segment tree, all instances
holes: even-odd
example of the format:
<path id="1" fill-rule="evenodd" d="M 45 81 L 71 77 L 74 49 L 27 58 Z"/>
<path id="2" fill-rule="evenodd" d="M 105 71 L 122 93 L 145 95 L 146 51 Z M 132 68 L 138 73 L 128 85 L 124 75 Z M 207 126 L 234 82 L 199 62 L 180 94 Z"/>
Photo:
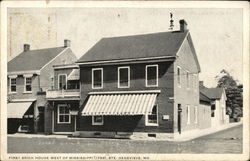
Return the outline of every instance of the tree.
<path id="1" fill-rule="evenodd" d="M 230 87 L 230 88 L 232 87 L 236 87 L 237 85 L 237 80 L 233 80 L 235 79 L 229 74 L 229 72 L 224 69 L 222 71 L 221 69 L 220 75 L 218 75 L 214 78 L 218 79 L 218 82 L 217 87 L 224 87 L 226 89 Z"/>
<path id="2" fill-rule="evenodd" d="M 237 85 L 237 80 L 234 79 L 229 73 L 229 72 L 223 69 L 220 73 L 220 74 L 215 77 L 217 80 L 217 87 L 221 87 L 225 88 L 225 90 L 227 98 L 226 104 L 227 108 L 227 114 L 232 118 L 233 118 L 237 119 L 238 117 L 242 117 L 243 113 L 243 95 L 242 97 L 243 89 L 243 85 L 241 84 Z"/>

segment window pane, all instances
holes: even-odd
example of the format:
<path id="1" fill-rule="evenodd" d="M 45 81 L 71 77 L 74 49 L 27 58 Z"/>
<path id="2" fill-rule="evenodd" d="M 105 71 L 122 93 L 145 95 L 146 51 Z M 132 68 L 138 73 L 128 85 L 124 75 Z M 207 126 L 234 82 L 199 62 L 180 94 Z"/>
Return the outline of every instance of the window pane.
<path id="1" fill-rule="evenodd" d="M 61 90 L 62 89 L 66 89 L 66 75 L 60 75 L 59 78 L 59 89 Z"/>
<path id="2" fill-rule="evenodd" d="M 157 115 L 148 115 L 148 123 L 157 123 Z"/>
<path id="3" fill-rule="evenodd" d="M 32 83 L 32 79 L 30 78 L 26 78 L 26 84 L 31 84 Z"/>
<path id="4" fill-rule="evenodd" d="M 11 85 L 16 85 L 16 79 L 11 79 Z"/>
<path id="5" fill-rule="evenodd" d="M 26 91 L 32 91 L 32 89 L 31 85 L 26 85 Z"/>
<path id="6" fill-rule="evenodd" d="M 128 78 L 129 80 L 128 75 L 129 71 L 128 73 L 128 68 L 120 68 L 119 70 L 120 74 L 119 72 L 120 78 L 120 86 L 128 86 Z"/>
<path id="7" fill-rule="evenodd" d="M 157 67 L 155 66 L 151 66 L 153 67 L 147 67 L 147 84 L 150 85 L 156 85 L 157 84 L 156 80 L 157 82 L 156 78 L 157 80 Z"/>
<path id="8" fill-rule="evenodd" d="M 64 115 L 64 120 L 65 118 L 64 122 L 69 122 L 69 115 Z"/>
<path id="9" fill-rule="evenodd" d="M 59 112 L 60 114 L 64 114 L 65 112 L 65 107 L 64 106 L 60 106 L 59 108 Z"/>
<path id="10" fill-rule="evenodd" d="M 11 91 L 14 92 L 16 91 L 16 86 L 11 85 L 13 86 L 11 86 Z"/>
<path id="11" fill-rule="evenodd" d="M 69 114 L 69 108 L 67 107 L 65 107 L 65 114 Z"/>
<path id="12" fill-rule="evenodd" d="M 64 122 L 64 115 L 60 115 L 59 118 L 59 122 Z"/>
<path id="13" fill-rule="evenodd" d="M 94 79 L 94 87 L 101 87 L 102 86 L 101 82 L 102 84 L 102 77 L 101 79 L 102 75 L 101 70 L 95 70 L 93 71 L 94 77 L 93 75 Z"/>
<path id="14" fill-rule="evenodd" d="M 94 116 L 94 122 L 98 123 L 102 123 L 102 118 L 104 117 L 100 116 Z"/>

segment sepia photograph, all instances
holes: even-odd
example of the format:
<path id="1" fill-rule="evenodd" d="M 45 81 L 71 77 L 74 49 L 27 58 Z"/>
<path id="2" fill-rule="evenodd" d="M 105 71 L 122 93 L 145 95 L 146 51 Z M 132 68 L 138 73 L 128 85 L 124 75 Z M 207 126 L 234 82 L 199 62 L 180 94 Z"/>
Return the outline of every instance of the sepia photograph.
<path id="1" fill-rule="evenodd" d="M 249 44 L 246 38 L 246 22 L 249 26 L 249 4 L 244 2 L 234 3 L 230 6 L 222 7 L 204 7 L 205 5 L 189 7 L 179 3 L 169 4 L 165 2 L 112 3 L 98 2 L 89 3 L 85 2 L 71 3 L 64 2 L 56 3 L 45 1 L 36 6 L 9 5 L 5 4 L 1 11 L 4 15 L 1 25 L 5 28 L 2 40 L 5 48 L 1 50 L 1 117 L 1 134 L 5 153 L 0 155 L 6 160 L 153 160 L 158 159 L 167 160 L 169 155 L 181 155 L 176 159 L 183 160 L 179 157 L 184 154 L 190 154 L 189 158 L 196 155 L 200 155 L 200 159 L 222 159 L 226 157 L 216 158 L 216 154 L 234 155 L 239 157 L 230 159 L 246 160 L 249 155 L 249 140 L 246 136 L 249 132 L 249 50 Z M 210 158 L 205 158 L 206 154 L 210 154 Z M 216 2 L 211 5 L 216 6 Z"/>

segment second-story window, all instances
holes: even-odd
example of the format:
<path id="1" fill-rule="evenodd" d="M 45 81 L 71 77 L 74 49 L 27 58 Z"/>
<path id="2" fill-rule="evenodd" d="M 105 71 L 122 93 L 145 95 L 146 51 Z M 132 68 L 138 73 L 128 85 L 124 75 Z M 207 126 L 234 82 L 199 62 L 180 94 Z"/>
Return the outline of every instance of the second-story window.
<path id="1" fill-rule="evenodd" d="M 130 86 L 130 68 L 128 67 L 119 67 L 118 70 L 118 88 L 129 88 Z"/>
<path id="2" fill-rule="evenodd" d="M 10 92 L 16 92 L 16 78 L 10 78 Z"/>
<path id="3" fill-rule="evenodd" d="M 60 90 L 64 89 L 65 91 L 67 88 L 67 75 L 65 74 L 59 74 L 58 77 L 58 89 Z"/>
<path id="4" fill-rule="evenodd" d="M 157 87 L 158 85 L 158 65 L 147 65 L 146 68 L 146 74 L 145 72 L 146 76 L 146 87 Z"/>
<path id="5" fill-rule="evenodd" d="M 32 90 L 32 77 L 25 77 L 25 91 L 27 92 L 31 92 Z"/>
<path id="6" fill-rule="evenodd" d="M 98 89 L 103 88 L 103 69 L 101 68 L 96 68 L 92 69 L 92 88 L 94 89 Z"/>

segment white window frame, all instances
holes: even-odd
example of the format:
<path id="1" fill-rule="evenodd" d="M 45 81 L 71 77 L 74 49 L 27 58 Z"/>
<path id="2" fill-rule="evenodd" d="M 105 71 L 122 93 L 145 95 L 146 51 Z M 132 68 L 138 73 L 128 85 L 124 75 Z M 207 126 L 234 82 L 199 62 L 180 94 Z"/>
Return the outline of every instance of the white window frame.
<path id="1" fill-rule="evenodd" d="M 181 87 L 181 67 L 179 66 L 177 66 L 177 81 L 178 87 L 182 88 Z M 178 68 L 180 72 L 178 76 Z"/>
<path id="2" fill-rule="evenodd" d="M 57 109 L 57 123 L 60 124 L 70 124 L 71 122 L 71 117 L 70 112 L 69 110 L 69 114 L 60 114 L 60 109 L 59 111 L 60 107 L 65 107 L 66 106 L 67 108 L 67 104 L 58 104 Z M 67 122 L 60 122 L 60 118 L 59 120 L 60 115 L 68 115 L 69 117 L 69 121 Z"/>
<path id="3" fill-rule="evenodd" d="M 145 125 L 148 126 L 159 126 L 158 122 L 159 124 L 158 113 L 158 104 L 153 106 L 156 106 L 156 113 L 157 123 L 149 123 L 148 120 L 148 115 L 145 115 Z"/>
<path id="4" fill-rule="evenodd" d="M 190 124 L 190 105 L 186 105 L 187 110 L 186 108 L 187 116 L 187 124 Z"/>
<path id="5" fill-rule="evenodd" d="M 122 67 L 118 67 L 118 88 L 130 88 L 130 67 L 128 66 L 124 66 Z M 120 69 L 128 69 L 128 86 L 121 86 L 120 81 Z"/>
<path id="6" fill-rule="evenodd" d="M 9 78 L 9 85 L 10 83 L 9 89 L 10 93 L 17 93 L 17 77 L 13 78 L 15 77 L 11 78 Z M 16 89 L 16 91 L 12 91 L 11 88 L 12 84 L 11 86 L 11 80 L 14 79 L 16 80 L 16 85 L 15 83 Z"/>
<path id="7" fill-rule="evenodd" d="M 189 91 L 190 87 L 190 73 L 187 69 L 186 74 L 186 80 L 187 88 Z"/>
<path id="8" fill-rule="evenodd" d="M 92 125 L 104 125 L 104 119 L 103 115 L 98 115 L 96 116 L 92 116 Z M 95 121 L 94 117 L 101 117 L 102 118 L 102 122 L 95 122 Z"/>
<path id="9" fill-rule="evenodd" d="M 194 123 L 196 123 L 197 125 L 198 121 L 198 107 L 196 106 L 194 106 L 194 118 L 195 116 Z"/>
<path id="10" fill-rule="evenodd" d="M 145 78 L 146 87 L 158 87 L 158 76 L 159 78 L 158 72 L 159 74 L 158 69 L 158 64 L 153 64 L 155 65 L 146 65 L 145 74 L 146 80 Z M 156 67 L 156 85 L 148 85 L 147 72 L 147 68 L 149 67 Z"/>
<path id="11" fill-rule="evenodd" d="M 24 76 L 24 93 L 32 93 L 32 76 Z M 31 91 L 27 91 L 26 88 L 26 84 L 27 86 L 26 81 L 27 78 L 31 78 L 31 85 L 30 83 L 31 87 Z"/>
<path id="12" fill-rule="evenodd" d="M 92 89 L 102 89 L 103 87 L 103 68 L 92 68 Z M 98 71 L 96 70 L 101 70 L 101 87 L 94 87 L 94 71 Z"/>
<path id="13" fill-rule="evenodd" d="M 66 77 L 66 81 L 65 79 L 66 83 L 65 81 L 66 85 L 66 90 L 67 88 L 67 74 L 58 74 L 58 81 L 57 79 L 58 85 L 58 91 L 60 88 L 60 76 L 65 75 Z M 62 88 L 61 90 L 63 90 Z"/>

